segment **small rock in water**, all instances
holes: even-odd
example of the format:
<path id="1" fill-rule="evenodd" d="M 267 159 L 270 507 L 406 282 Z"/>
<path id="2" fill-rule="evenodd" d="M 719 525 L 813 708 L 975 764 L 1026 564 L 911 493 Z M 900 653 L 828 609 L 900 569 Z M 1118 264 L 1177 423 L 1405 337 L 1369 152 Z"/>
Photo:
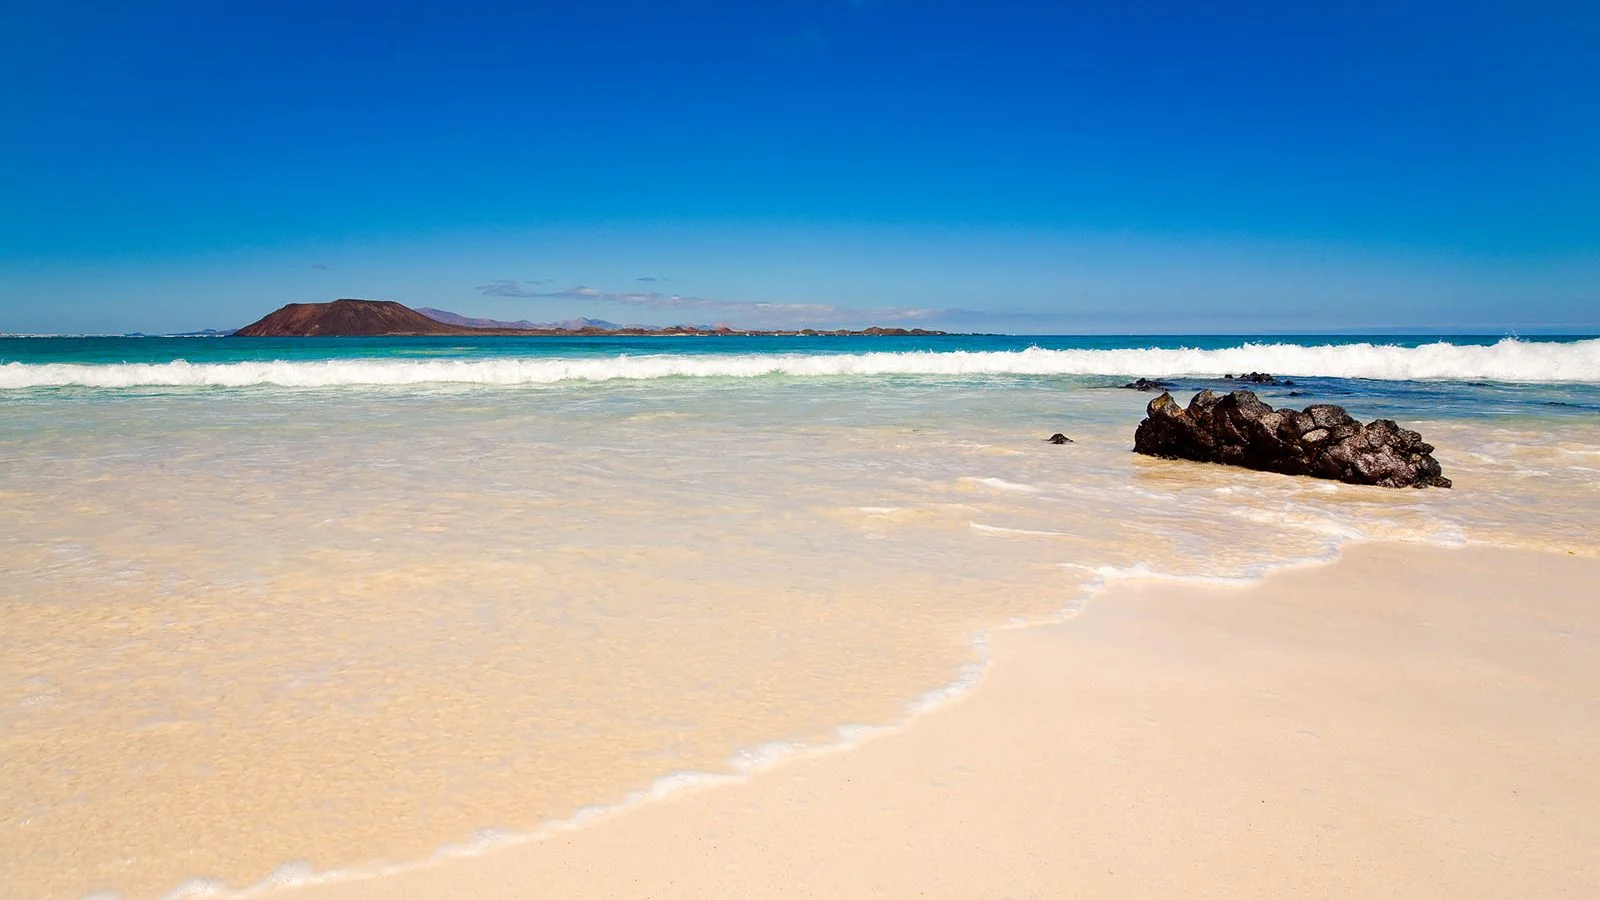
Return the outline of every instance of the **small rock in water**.
<path id="1" fill-rule="evenodd" d="M 1173 386 L 1159 380 L 1143 378 L 1141 377 L 1132 382 L 1122 385 L 1123 388 L 1141 391 L 1147 391 L 1168 390 Z"/>
<path id="2" fill-rule="evenodd" d="M 1225 375 L 1226 380 L 1237 380 L 1249 383 L 1256 384 L 1276 385 L 1281 383 L 1270 374 L 1259 372 L 1250 372 L 1250 373 L 1239 375 L 1236 379 L 1234 375 L 1230 374 Z"/>
<path id="3" fill-rule="evenodd" d="M 1055 433 L 1046 439 L 1047 442 L 1058 445 L 1074 443 L 1074 441 L 1061 433 Z"/>
<path id="4" fill-rule="evenodd" d="M 1363 425 L 1341 407 L 1323 404 L 1307 406 L 1303 411 L 1273 409 L 1249 390 L 1236 390 L 1222 397 L 1207 389 L 1195 395 L 1185 410 L 1166 392 L 1151 401 L 1135 435 L 1135 452 L 1157 457 L 1219 463 L 1293 475 L 1308 475 L 1356 484 L 1392 487 L 1452 487 L 1432 454 L 1434 447 L 1422 441 L 1420 434 L 1400 427 L 1392 420 L 1379 419 Z"/>

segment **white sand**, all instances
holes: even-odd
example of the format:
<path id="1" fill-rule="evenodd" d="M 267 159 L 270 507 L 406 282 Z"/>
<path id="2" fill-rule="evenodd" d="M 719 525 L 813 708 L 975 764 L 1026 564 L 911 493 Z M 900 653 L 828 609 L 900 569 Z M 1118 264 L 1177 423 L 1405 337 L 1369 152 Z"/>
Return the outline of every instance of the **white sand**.
<path id="1" fill-rule="evenodd" d="M 1600 560 L 1516 551 L 1368 545 L 1331 566 L 1282 573 L 1251 589 L 1129 584 L 1107 591 L 1072 623 L 996 635 L 994 666 L 970 697 L 852 751 L 793 762 L 739 785 L 697 789 L 549 839 L 383 878 L 292 890 L 295 899 L 395 897 L 960 897 L 1177 896 L 1600 897 Z"/>

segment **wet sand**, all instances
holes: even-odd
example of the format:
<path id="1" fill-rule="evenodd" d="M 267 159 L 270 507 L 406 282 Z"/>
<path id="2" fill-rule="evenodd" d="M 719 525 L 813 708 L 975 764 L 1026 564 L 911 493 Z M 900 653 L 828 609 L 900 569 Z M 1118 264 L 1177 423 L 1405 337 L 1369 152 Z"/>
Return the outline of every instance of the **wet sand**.
<path id="1" fill-rule="evenodd" d="M 1600 561 L 1562 554 L 1367 543 L 1349 548 L 1339 563 L 1278 573 L 1253 588 L 1128 581 L 1101 594 L 1072 622 L 996 634 L 993 664 L 979 687 L 961 700 L 852 750 L 793 761 L 740 784 L 691 790 L 547 839 L 381 878 L 294 889 L 282 895 L 297 900 L 471 896 L 531 898 L 1239 896 L 1600 896 L 1600 590 Z"/>

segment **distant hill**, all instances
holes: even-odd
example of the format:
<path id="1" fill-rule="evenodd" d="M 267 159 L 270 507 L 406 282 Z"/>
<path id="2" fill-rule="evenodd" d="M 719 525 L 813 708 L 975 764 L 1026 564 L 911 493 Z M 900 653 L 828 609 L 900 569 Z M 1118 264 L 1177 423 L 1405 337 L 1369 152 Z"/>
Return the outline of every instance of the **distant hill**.
<path id="1" fill-rule="evenodd" d="M 650 326 L 624 326 L 605 320 L 600 320 L 583 317 L 575 318 L 554 323 L 554 327 L 569 330 L 579 330 L 587 328 L 597 328 L 611 330 L 620 329 L 625 327 L 634 328 L 646 328 Z"/>
<path id="2" fill-rule="evenodd" d="M 504 321 L 487 318 L 469 317 L 454 312 L 428 307 L 420 307 L 416 312 L 442 323 L 472 328 L 486 328 L 531 330 L 576 331 L 587 328 L 595 328 L 613 330 L 625 327 L 612 322 L 582 317 L 550 323 L 536 323 L 528 320 Z"/>
<path id="3" fill-rule="evenodd" d="M 526 336 L 647 336 L 670 335 L 728 336 L 814 335 L 841 336 L 939 335 L 945 332 L 874 327 L 861 330 L 771 330 L 733 329 L 727 326 L 682 325 L 661 327 L 627 326 L 583 318 L 553 324 L 505 323 L 487 319 L 474 319 L 431 308 L 428 312 L 464 322 L 482 322 L 486 325 L 466 325 L 433 317 L 393 301 L 342 299 L 326 303 L 288 304 L 252 324 L 233 332 L 234 337 L 290 337 L 313 336 L 344 337 L 375 336 L 472 336 L 495 335 Z"/>
<path id="4" fill-rule="evenodd" d="M 306 303 L 288 304 L 254 323 L 236 331 L 235 337 L 315 336 L 452 335 L 482 333 L 479 329 L 444 323 L 425 316 L 397 302 L 354 299 L 340 299 L 327 303 Z"/>

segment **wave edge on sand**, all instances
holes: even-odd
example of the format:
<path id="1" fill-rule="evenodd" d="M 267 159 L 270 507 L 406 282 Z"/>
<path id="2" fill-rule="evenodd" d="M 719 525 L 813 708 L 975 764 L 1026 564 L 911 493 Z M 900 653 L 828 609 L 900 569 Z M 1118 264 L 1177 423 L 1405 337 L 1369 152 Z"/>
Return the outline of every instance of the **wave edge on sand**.
<path id="1" fill-rule="evenodd" d="M 702 789 L 736 786 L 790 764 L 851 751 L 865 743 L 901 733 L 915 721 L 967 699 L 983 683 L 993 664 L 989 640 L 996 633 L 1060 625 L 1080 615 L 1098 595 L 1114 588 L 1140 583 L 1174 586 L 1252 588 L 1281 572 L 1328 567 L 1340 561 L 1351 546 L 1416 544 L 1458 550 L 1464 543 L 1427 539 L 1415 541 L 1362 537 L 1339 540 L 1324 553 L 1253 566 L 1236 576 L 1169 574 L 1142 564 L 1126 567 L 1057 563 L 1058 568 L 1087 571 L 1093 575 L 1055 614 L 1031 619 L 1015 619 L 989 626 L 969 642 L 976 657 L 958 667 L 956 677 L 906 703 L 898 719 L 878 724 L 841 723 L 832 729 L 836 740 L 820 743 L 776 740 L 733 751 L 723 771 L 678 771 L 662 773 L 648 785 L 629 791 L 617 800 L 587 805 L 527 832 L 482 827 L 470 840 L 443 844 L 426 858 L 398 862 L 382 860 L 318 872 L 301 860 L 285 862 L 256 884 L 236 889 L 208 877 L 189 878 L 161 900 L 180 900 L 197 897 L 251 900 L 301 888 L 377 880 L 548 840 L 573 831 L 601 825 L 642 807 Z M 84 900 L 114 900 L 120 895 L 110 894 Z"/>

